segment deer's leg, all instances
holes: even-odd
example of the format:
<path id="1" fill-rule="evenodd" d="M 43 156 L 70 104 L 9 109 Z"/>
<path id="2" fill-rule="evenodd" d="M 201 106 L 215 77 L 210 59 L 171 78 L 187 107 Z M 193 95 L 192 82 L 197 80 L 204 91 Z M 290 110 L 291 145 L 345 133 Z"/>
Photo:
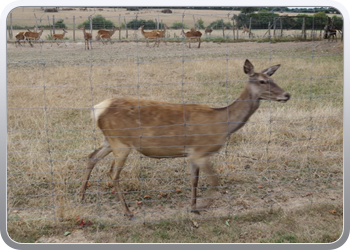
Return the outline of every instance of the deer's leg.
<path id="1" fill-rule="evenodd" d="M 199 45 L 198 43 L 198 48 L 200 48 L 201 40 L 200 36 L 198 39 Z"/>
<path id="2" fill-rule="evenodd" d="M 191 168 L 191 179 L 192 183 L 191 202 L 191 212 L 193 212 L 199 214 L 199 211 L 197 210 L 196 203 L 197 189 L 198 185 L 199 173 L 199 169 L 198 165 L 196 165 L 192 163 Z"/>
<path id="3" fill-rule="evenodd" d="M 128 218 L 132 218 L 133 214 L 129 209 L 125 201 L 124 196 L 119 184 L 120 174 L 122 170 L 128 155 L 130 152 L 130 148 L 124 145 L 122 145 L 118 144 L 118 145 L 113 146 L 113 153 L 115 157 L 115 159 L 111 166 L 111 168 L 109 172 L 109 175 L 112 180 L 117 193 L 118 193 L 119 198 L 125 214 Z"/>
<path id="4" fill-rule="evenodd" d="M 85 194 L 87 184 L 90 177 L 90 175 L 97 162 L 102 159 L 110 153 L 112 152 L 112 148 L 111 150 L 109 143 L 105 140 L 105 141 L 101 147 L 97 149 L 89 155 L 88 160 L 88 165 L 86 169 L 82 180 L 82 184 L 80 189 L 81 201 L 83 201 Z"/>
<path id="5" fill-rule="evenodd" d="M 217 176 L 212 167 L 212 166 L 209 161 L 209 157 L 208 156 L 204 156 L 200 157 L 196 157 L 191 159 L 192 165 L 192 194 L 191 211 L 199 214 L 199 210 L 204 209 L 202 208 L 208 207 L 213 199 L 213 195 L 216 187 L 219 185 L 219 181 Z M 209 189 L 206 194 L 207 198 L 202 200 L 201 204 L 200 205 L 196 204 L 196 198 L 198 182 L 198 175 L 199 171 L 203 171 L 207 177 L 209 182 Z"/>

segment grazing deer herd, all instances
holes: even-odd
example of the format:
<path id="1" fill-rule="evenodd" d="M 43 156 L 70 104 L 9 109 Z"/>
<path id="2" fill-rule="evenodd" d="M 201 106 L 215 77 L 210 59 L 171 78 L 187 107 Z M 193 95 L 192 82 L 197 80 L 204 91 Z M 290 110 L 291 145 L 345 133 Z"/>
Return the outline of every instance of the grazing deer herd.
<path id="1" fill-rule="evenodd" d="M 157 46 L 158 48 L 161 40 L 163 40 L 166 45 L 166 30 L 169 29 L 165 24 L 163 30 L 144 31 L 144 24 L 139 29 L 146 41 L 146 45 L 148 48 L 150 39 L 155 41 L 153 47 Z M 33 32 L 28 29 L 27 31 L 17 33 L 15 37 L 16 39 L 15 44 L 17 48 L 17 44 L 18 45 L 22 46 L 21 42 L 22 40 L 25 44 L 26 40 L 33 48 L 31 41 L 39 41 L 43 32 L 44 28 L 39 28 L 40 32 Z M 120 29 L 113 26 L 112 30 L 101 29 L 97 31 L 97 34 L 95 40 L 100 41 L 104 44 L 107 44 L 108 40 L 112 45 L 112 37 L 115 32 Z M 189 43 L 189 48 L 191 48 L 191 41 L 195 39 L 198 43 L 198 48 L 200 48 L 202 33 L 192 28 L 186 32 L 182 29 L 180 34 L 184 36 L 183 37 L 188 39 Z M 85 50 L 92 48 L 92 35 L 90 32 L 86 32 L 85 26 L 79 27 L 83 32 L 85 43 Z M 61 45 L 56 40 L 64 41 L 65 34 L 69 32 L 62 28 L 63 34 L 52 34 L 52 40 L 56 41 L 57 45 Z M 333 42 L 334 38 L 335 38 L 337 42 L 337 29 L 330 29 L 327 31 L 328 37 L 329 42 L 331 37 Z M 244 25 L 240 27 L 242 34 L 253 34 L 250 29 Z M 205 35 L 210 35 L 215 27 L 209 27 L 204 30 Z M 239 29 L 235 26 L 231 28 L 233 31 Z M 228 29 L 225 26 L 224 29 Z M 42 38 L 40 42 L 43 42 Z"/>

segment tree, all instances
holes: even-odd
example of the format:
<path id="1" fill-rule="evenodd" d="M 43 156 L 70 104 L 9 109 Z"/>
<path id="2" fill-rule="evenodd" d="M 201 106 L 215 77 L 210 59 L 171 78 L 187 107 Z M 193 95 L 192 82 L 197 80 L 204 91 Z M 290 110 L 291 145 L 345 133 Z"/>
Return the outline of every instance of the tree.
<path id="1" fill-rule="evenodd" d="M 245 14 L 252 13 L 259 10 L 258 9 L 257 7 L 242 7 L 241 9 L 241 13 Z"/>
<path id="2" fill-rule="evenodd" d="M 97 15 L 92 18 L 92 29 L 112 29 L 114 25 L 113 21 L 107 20 L 101 15 Z M 90 29 L 90 22 L 91 21 L 87 20 L 86 21 L 79 25 L 78 28 L 85 26 L 86 29 Z"/>

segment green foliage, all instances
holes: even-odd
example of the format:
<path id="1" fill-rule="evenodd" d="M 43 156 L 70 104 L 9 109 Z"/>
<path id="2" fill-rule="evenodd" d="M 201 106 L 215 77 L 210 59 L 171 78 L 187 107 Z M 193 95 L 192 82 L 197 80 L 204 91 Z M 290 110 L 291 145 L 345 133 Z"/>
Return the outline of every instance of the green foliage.
<path id="1" fill-rule="evenodd" d="M 204 22 L 201 17 L 197 22 L 197 28 L 200 29 L 205 29 Z"/>
<path id="2" fill-rule="evenodd" d="M 256 7 L 241 7 L 241 13 L 245 14 L 250 13 L 254 13 L 252 12 L 258 11 L 258 8 Z"/>
<path id="3" fill-rule="evenodd" d="M 97 15 L 92 18 L 92 29 L 112 29 L 114 25 L 115 26 L 113 22 L 109 20 L 107 20 L 101 15 Z M 90 22 L 91 21 L 87 20 L 82 23 L 83 24 L 78 25 L 78 28 L 85 26 L 86 29 L 90 29 Z"/>
<path id="4" fill-rule="evenodd" d="M 222 29 L 223 27 L 232 28 L 232 23 L 228 22 L 224 22 L 223 19 L 219 19 L 215 21 L 214 21 L 207 26 L 209 29 L 209 27 L 213 27 L 213 29 Z"/>
<path id="5" fill-rule="evenodd" d="M 133 19 L 133 20 L 127 23 L 127 25 L 128 29 L 132 29 L 136 30 L 140 28 L 140 26 L 144 25 L 144 29 L 155 29 L 157 28 L 156 23 L 152 20 L 146 20 L 148 21 L 141 19 Z"/>
<path id="6" fill-rule="evenodd" d="M 170 27 L 173 29 L 183 29 L 187 28 L 186 25 L 181 22 L 174 22 L 172 26 Z"/>
<path id="7" fill-rule="evenodd" d="M 62 28 L 66 29 L 68 27 L 63 23 L 64 21 L 65 20 L 61 19 L 56 22 L 55 23 L 55 28 Z"/>

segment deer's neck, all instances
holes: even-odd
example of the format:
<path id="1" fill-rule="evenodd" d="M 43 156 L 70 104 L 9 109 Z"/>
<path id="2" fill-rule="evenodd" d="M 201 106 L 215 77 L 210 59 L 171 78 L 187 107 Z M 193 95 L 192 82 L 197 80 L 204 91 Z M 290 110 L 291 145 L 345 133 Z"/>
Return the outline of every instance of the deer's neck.
<path id="1" fill-rule="evenodd" d="M 258 108 L 260 104 L 259 98 L 252 92 L 248 84 L 247 83 L 245 87 L 240 95 L 232 104 L 225 108 L 221 109 L 222 114 L 227 117 L 229 122 L 228 129 L 229 132 L 232 133 L 236 131 L 240 128 L 244 126 L 251 116 Z"/>

